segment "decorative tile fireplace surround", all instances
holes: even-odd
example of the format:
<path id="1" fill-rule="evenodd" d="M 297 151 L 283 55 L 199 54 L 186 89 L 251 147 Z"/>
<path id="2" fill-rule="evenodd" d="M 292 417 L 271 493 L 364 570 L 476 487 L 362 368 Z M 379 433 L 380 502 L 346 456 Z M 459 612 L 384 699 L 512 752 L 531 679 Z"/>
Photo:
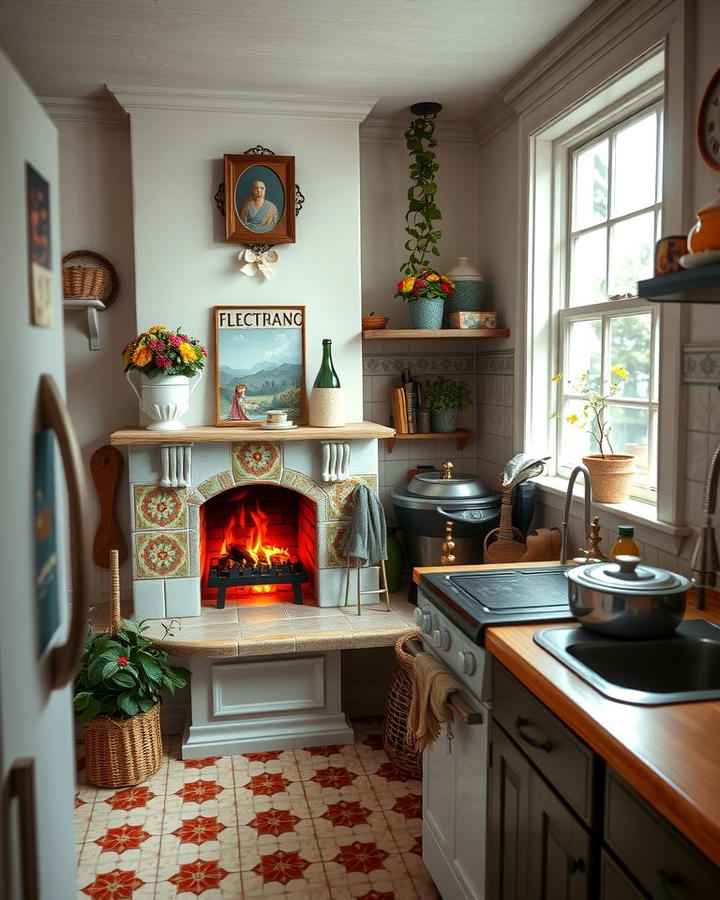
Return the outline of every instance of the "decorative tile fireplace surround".
<path id="1" fill-rule="evenodd" d="M 111 435 L 113 445 L 127 446 L 132 535 L 134 616 L 137 620 L 199 616 L 202 604 L 214 606 L 216 592 L 205 587 L 210 557 L 217 554 L 218 539 L 210 534 L 218 515 L 207 515 L 208 509 L 231 506 L 234 500 L 257 493 L 269 506 L 271 520 L 282 518 L 275 514 L 284 494 L 297 534 L 282 538 L 296 551 L 309 578 L 303 589 L 304 599 L 326 608 L 344 603 L 344 559 L 340 549 L 352 512 L 352 492 L 362 482 L 377 491 L 378 473 L 378 439 L 392 436 L 393 430 L 370 422 L 330 429 L 303 427 L 278 436 L 256 428 L 221 428 L 199 427 L 171 433 L 148 432 L 142 429 L 123 429 Z M 377 568 L 363 569 L 364 589 L 377 587 Z M 233 592 L 243 588 L 229 589 L 228 602 L 234 601 Z"/>

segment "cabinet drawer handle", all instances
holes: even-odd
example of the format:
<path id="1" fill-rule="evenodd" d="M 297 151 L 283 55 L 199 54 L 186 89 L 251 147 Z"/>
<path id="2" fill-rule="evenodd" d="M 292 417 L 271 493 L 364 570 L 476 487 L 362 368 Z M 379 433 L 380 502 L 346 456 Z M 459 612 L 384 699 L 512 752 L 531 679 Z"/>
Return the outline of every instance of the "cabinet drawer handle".
<path id="1" fill-rule="evenodd" d="M 678 873 L 671 873 L 664 870 L 658 870 L 659 877 L 667 900 L 676 900 L 678 894 L 672 889 L 675 887 L 681 886 L 683 879 Z"/>
<path id="2" fill-rule="evenodd" d="M 529 724 L 526 718 L 519 716 L 515 719 L 515 729 L 520 738 L 525 742 L 537 749 L 550 753 L 553 745 L 549 739 L 542 741 L 536 739 L 524 732 L 523 728 Z"/>
<path id="3" fill-rule="evenodd" d="M 569 856 L 567 866 L 567 870 L 569 874 L 574 874 L 577 872 L 584 872 L 585 868 L 584 860 L 581 858 L 576 859 Z"/>

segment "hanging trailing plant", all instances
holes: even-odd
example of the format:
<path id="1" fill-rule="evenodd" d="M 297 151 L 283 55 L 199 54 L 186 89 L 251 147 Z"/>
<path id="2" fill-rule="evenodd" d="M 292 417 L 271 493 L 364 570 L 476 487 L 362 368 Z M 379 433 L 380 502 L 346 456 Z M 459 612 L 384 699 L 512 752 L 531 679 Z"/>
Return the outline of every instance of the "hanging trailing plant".
<path id="1" fill-rule="evenodd" d="M 409 208 L 406 217 L 406 231 L 409 237 L 404 246 L 409 254 L 407 262 L 400 268 L 407 277 L 429 267 L 430 255 L 440 256 L 437 245 L 441 237 L 441 231 L 435 228 L 435 223 L 443 217 L 435 202 L 436 187 L 435 174 L 439 168 L 433 148 L 438 144 L 434 136 L 435 123 L 433 119 L 425 116 L 419 116 L 412 121 L 404 135 L 411 160 L 409 170 L 412 183 L 408 191 Z"/>

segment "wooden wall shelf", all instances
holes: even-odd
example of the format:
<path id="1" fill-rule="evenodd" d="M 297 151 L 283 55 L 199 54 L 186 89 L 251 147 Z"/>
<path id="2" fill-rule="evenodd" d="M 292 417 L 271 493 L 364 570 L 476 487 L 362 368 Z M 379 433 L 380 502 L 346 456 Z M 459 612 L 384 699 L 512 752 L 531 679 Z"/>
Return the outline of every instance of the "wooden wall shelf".
<path id="1" fill-rule="evenodd" d="M 287 442 L 308 440 L 329 441 L 378 438 L 391 438 L 394 432 L 392 428 L 370 422 L 359 422 L 336 427 L 326 427 L 300 426 L 294 429 L 282 430 L 275 430 L 249 426 L 190 426 L 178 431 L 153 431 L 137 427 L 127 427 L 111 433 L 110 442 L 112 446 L 155 444 L 177 444 L 261 441 L 270 442 Z"/>
<path id="2" fill-rule="evenodd" d="M 661 302 L 691 302 L 720 303 L 720 263 L 711 265 L 678 271 L 638 282 L 638 296 L 645 299 Z"/>
<path id="3" fill-rule="evenodd" d="M 434 339 L 455 339 L 504 338 L 510 336 L 510 329 L 377 329 L 362 331 L 363 340 Z"/>
<path id="4" fill-rule="evenodd" d="M 471 433 L 468 429 L 460 429 L 452 432 L 408 433 L 397 433 L 392 437 L 386 438 L 386 447 L 388 453 L 392 453 L 396 440 L 416 440 L 439 439 L 447 439 L 454 438 L 456 441 L 456 446 L 458 450 L 462 450 L 466 445 L 470 437 Z"/>

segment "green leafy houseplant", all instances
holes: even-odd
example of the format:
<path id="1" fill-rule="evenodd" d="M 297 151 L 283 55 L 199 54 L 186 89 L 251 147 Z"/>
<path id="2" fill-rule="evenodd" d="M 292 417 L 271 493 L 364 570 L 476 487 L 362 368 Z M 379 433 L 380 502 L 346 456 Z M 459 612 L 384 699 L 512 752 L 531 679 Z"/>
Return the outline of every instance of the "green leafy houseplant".
<path id="1" fill-rule="evenodd" d="M 472 402 L 469 387 L 465 381 L 452 381 L 441 374 L 436 380 L 425 382 L 423 396 L 423 405 L 431 411 L 456 410 L 462 409 Z"/>
<path id="2" fill-rule="evenodd" d="M 417 117 L 410 124 L 404 135 L 411 160 L 409 170 L 412 183 L 408 191 L 409 208 L 406 217 L 406 231 L 409 237 L 404 246 L 409 254 L 407 261 L 400 269 L 405 275 L 410 276 L 424 269 L 430 269 L 429 260 L 431 255 L 439 256 L 438 245 L 442 232 L 435 228 L 435 223 L 442 218 L 440 211 L 435 201 L 437 186 L 434 175 L 439 169 L 433 148 L 438 144 L 433 135 L 435 126 L 433 118 Z"/>
<path id="3" fill-rule="evenodd" d="M 152 641 L 142 636 L 148 626 L 123 619 L 115 633 L 89 632 L 85 640 L 85 647 L 78 673 L 75 680 L 74 707 L 80 723 L 85 723 L 96 717 L 124 718 L 147 712 L 159 701 L 161 691 L 166 689 L 172 693 L 186 685 L 190 674 L 185 668 L 169 666 L 167 652 L 153 646 Z"/>

